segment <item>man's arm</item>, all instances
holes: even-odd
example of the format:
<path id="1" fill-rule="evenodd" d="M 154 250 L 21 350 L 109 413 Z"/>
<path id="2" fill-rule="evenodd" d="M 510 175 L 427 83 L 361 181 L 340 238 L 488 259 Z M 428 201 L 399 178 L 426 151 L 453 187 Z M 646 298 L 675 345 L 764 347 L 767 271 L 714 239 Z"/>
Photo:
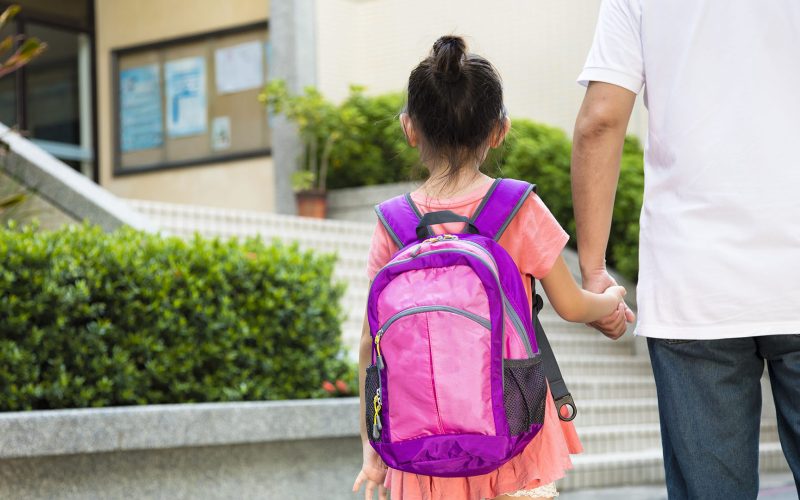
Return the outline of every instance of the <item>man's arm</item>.
<path id="1" fill-rule="evenodd" d="M 591 82 L 588 87 L 574 128 L 571 175 L 579 257 L 584 289 L 599 293 L 609 286 L 616 284 L 606 270 L 605 258 L 620 167 L 620 162 L 626 130 L 637 94 L 619 86 L 601 82 Z M 625 320 L 633 321 L 633 312 L 625 308 L 592 325 L 611 338 L 617 338 L 625 332 Z"/>

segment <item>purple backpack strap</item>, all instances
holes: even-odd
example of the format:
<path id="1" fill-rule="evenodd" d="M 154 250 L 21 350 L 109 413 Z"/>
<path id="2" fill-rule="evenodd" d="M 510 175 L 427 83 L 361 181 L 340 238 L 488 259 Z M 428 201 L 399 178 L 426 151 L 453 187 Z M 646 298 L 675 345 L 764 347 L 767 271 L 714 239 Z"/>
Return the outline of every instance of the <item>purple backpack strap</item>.
<path id="1" fill-rule="evenodd" d="M 520 209 L 531 192 L 535 192 L 536 186 L 526 182 L 513 179 L 496 179 L 479 206 L 476 210 L 471 219 L 475 226 L 479 229 L 481 234 L 497 241 Z"/>
<path id="2" fill-rule="evenodd" d="M 418 240 L 416 229 L 421 219 L 421 215 L 418 209 L 411 199 L 410 194 L 406 194 L 397 196 L 375 206 L 375 210 L 379 220 L 398 248 L 402 248 Z"/>

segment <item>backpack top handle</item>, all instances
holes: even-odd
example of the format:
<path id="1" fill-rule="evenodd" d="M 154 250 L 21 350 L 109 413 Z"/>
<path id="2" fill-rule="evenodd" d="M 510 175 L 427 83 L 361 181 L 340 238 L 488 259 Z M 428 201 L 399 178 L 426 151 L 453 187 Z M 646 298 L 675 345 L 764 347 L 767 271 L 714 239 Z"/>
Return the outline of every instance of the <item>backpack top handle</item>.
<path id="1" fill-rule="evenodd" d="M 443 211 L 430 212 L 422 216 L 416 228 L 416 235 L 418 239 L 422 240 L 428 237 L 432 234 L 431 226 L 441 224 L 448 223 L 461 222 L 466 224 L 465 228 L 467 233 L 477 234 L 481 234 L 474 222 L 470 218 L 456 214 L 448 210 Z"/>

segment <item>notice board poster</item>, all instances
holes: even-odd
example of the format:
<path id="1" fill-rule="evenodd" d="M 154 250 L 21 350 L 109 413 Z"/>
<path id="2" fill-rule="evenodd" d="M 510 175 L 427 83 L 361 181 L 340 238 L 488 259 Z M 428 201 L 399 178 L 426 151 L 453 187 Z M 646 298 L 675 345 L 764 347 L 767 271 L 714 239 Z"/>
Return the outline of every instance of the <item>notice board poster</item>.
<path id="1" fill-rule="evenodd" d="M 165 65 L 165 77 L 167 114 L 167 132 L 170 137 L 181 137 L 206 133 L 207 121 L 206 69 L 204 57 L 191 57 L 172 61 L 168 61 Z"/>
<path id="2" fill-rule="evenodd" d="M 155 64 L 126 69 L 120 72 L 120 124 L 121 148 L 123 152 L 127 152 L 157 148 L 163 146 L 163 122 L 160 74 L 159 66 Z"/>
<path id="3" fill-rule="evenodd" d="M 264 82 L 264 72 L 263 67 L 264 55 L 262 42 L 256 40 L 227 47 L 220 48 L 215 51 L 215 61 L 216 89 L 219 94 L 225 94 L 260 88 Z"/>
<path id="4" fill-rule="evenodd" d="M 126 175 L 156 170 L 231 161 L 254 156 L 270 155 L 271 135 L 267 110 L 257 99 L 268 76 L 268 34 L 266 21 L 236 28 L 112 51 L 116 87 L 112 95 L 116 100 L 114 175 Z"/>

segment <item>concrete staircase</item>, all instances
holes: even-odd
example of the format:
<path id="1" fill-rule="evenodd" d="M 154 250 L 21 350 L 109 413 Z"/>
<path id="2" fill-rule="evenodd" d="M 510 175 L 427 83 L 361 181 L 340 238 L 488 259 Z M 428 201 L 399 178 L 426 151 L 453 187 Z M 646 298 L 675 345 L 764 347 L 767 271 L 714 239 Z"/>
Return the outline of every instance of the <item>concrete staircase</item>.
<path id="1" fill-rule="evenodd" d="M 574 469 L 559 485 L 562 490 L 659 483 L 664 482 L 655 387 L 643 339 L 635 339 L 630 333 L 617 341 L 610 341 L 589 327 L 563 322 L 546 303 L 541 319 L 578 407 L 577 428 L 585 449 L 583 454 L 573 457 Z M 325 252 L 335 252 L 339 258 L 334 277 L 347 283 L 348 289 L 342 305 L 348 314 L 343 330 L 343 338 L 354 359 L 363 318 L 368 282 L 365 273 L 367 255 L 374 224 L 344 221 L 325 221 L 269 214 L 138 201 L 129 201 L 134 207 L 146 215 L 166 233 L 185 237 L 198 232 L 207 236 L 233 237 L 259 234 L 266 239 L 276 238 L 298 242 L 302 247 Z M 778 441 L 774 412 L 768 382 L 764 384 L 764 413 L 762 423 L 761 467 L 764 472 L 788 472 Z M 573 268 L 578 260 L 572 254 L 566 258 Z"/>

